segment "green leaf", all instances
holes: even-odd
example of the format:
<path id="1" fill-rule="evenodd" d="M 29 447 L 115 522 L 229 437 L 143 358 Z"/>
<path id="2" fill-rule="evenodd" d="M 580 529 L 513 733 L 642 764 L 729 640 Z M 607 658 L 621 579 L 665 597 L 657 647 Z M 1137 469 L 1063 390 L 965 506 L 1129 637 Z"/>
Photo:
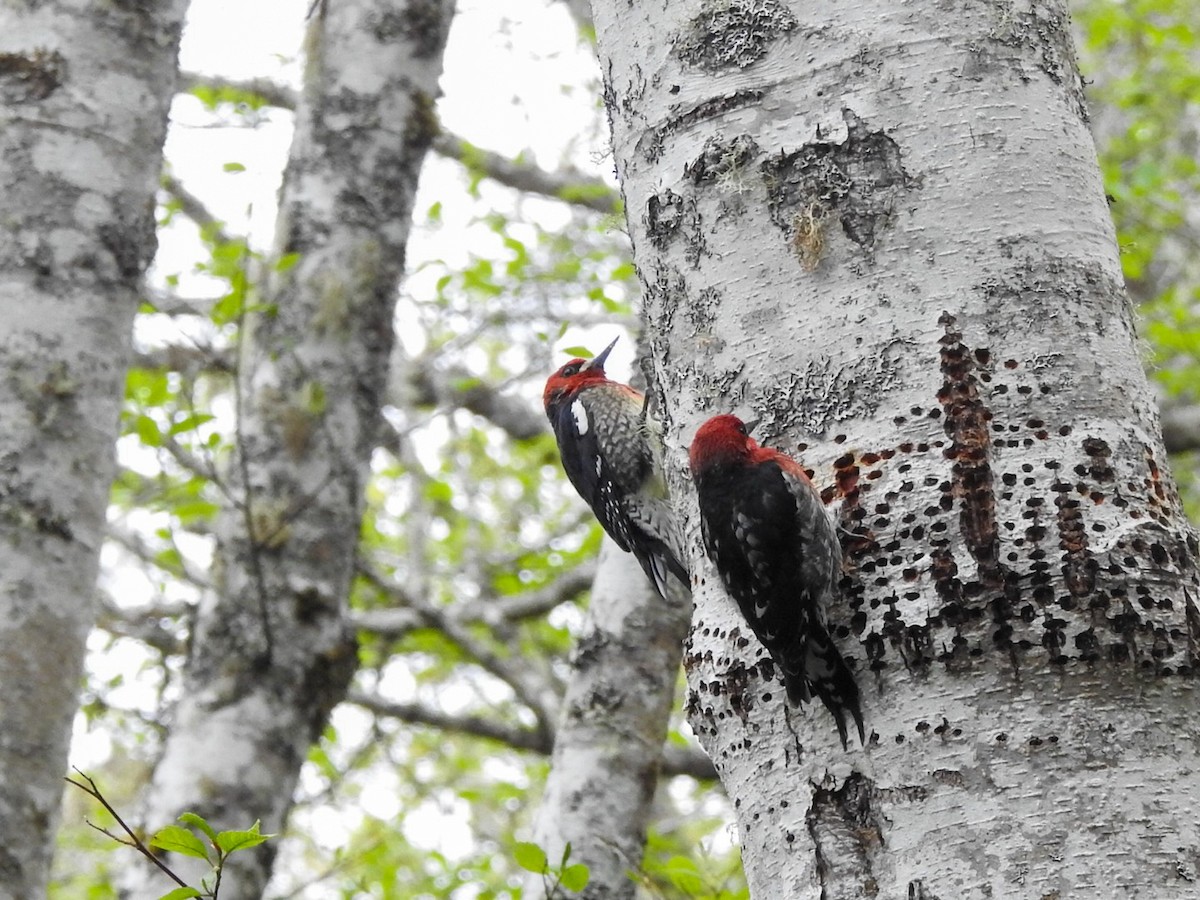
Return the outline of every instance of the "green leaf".
<path id="1" fill-rule="evenodd" d="M 570 891 L 575 892 L 583 890 L 590 880 L 590 873 L 587 866 L 581 863 L 571 865 L 562 869 L 560 881 L 563 887 Z"/>
<path id="2" fill-rule="evenodd" d="M 199 426 L 214 419 L 213 415 L 205 413 L 192 413 L 185 416 L 171 425 L 169 431 L 172 436 L 185 432 L 196 430 Z"/>
<path id="3" fill-rule="evenodd" d="M 197 898 L 203 896 L 200 891 L 195 888 L 188 886 L 176 888 L 160 896 L 157 900 L 188 900 L 188 898 Z"/>
<path id="4" fill-rule="evenodd" d="M 595 355 L 585 347 L 581 346 L 571 346 L 573 347 L 564 348 L 563 352 L 568 355 L 574 357 L 589 359 Z"/>
<path id="5" fill-rule="evenodd" d="M 202 841 L 191 831 L 182 827 L 174 825 L 168 825 L 155 833 L 150 842 L 151 846 L 163 850 L 210 861 L 208 850 Z"/>
<path id="6" fill-rule="evenodd" d="M 223 831 L 218 834 L 216 840 L 217 845 L 223 853 L 228 854 L 240 850 L 248 849 L 259 845 L 277 835 L 259 833 L 260 822 L 256 821 L 250 830 L 244 831 Z"/>
<path id="7" fill-rule="evenodd" d="M 547 872 L 547 857 L 544 851 L 538 845 L 528 842 L 518 842 L 514 849 L 514 859 L 521 868 L 536 874 L 541 874 Z"/>
<path id="8" fill-rule="evenodd" d="M 140 415 L 135 422 L 134 429 L 142 443 L 151 447 L 157 447 L 162 445 L 162 436 L 156 423 L 148 416 L 144 415 Z"/>
<path id="9" fill-rule="evenodd" d="M 296 253 L 288 253 L 283 255 L 273 264 L 276 271 L 281 273 L 286 272 L 293 268 L 300 260 L 302 254 Z"/>
<path id="10" fill-rule="evenodd" d="M 179 816 L 179 821 L 198 829 L 208 837 L 215 845 L 217 838 L 217 834 L 215 830 L 205 819 L 197 814 L 190 812 L 186 812 Z"/>
<path id="11" fill-rule="evenodd" d="M 223 171 L 234 173 L 246 171 L 246 167 L 243 164 L 236 162 L 228 162 L 223 165 Z"/>

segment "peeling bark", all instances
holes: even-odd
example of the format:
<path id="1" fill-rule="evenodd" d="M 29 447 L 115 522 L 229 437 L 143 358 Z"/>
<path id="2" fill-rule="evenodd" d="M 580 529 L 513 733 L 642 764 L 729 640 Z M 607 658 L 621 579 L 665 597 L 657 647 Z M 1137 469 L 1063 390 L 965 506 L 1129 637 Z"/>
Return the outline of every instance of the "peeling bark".
<path id="1" fill-rule="evenodd" d="M 227 477 L 232 495 L 242 499 L 219 520 L 215 596 L 199 610 L 179 704 L 151 784 L 145 817 L 154 827 L 171 822 L 185 809 L 199 813 L 219 828 L 244 828 L 260 818 L 264 831 L 282 831 L 301 764 L 335 704 L 342 700 L 357 662 L 354 635 L 346 614 L 370 455 L 377 442 L 393 334 L 393 312 L 419 170 L 436 128 L 431 113 L 454 3 L 417 0 L 408 4 L 361 0 L 318 5 L 308 35 L 305 86 L 281 199 L 277 252 L 297 255 L 296 265 L 273 276 L 263 310 L 246 315 L 237 385 L 237 457 Z M 271 842 L 233 857 L 220 885 L 222 900 L 247 900 L 263 895 L 276 845 Z M 129 892 L 148 897 L 154 873 L 141 869 Z"/>
<path id="2" fill-rule="evenodd" d="M 767 897 L 1186 896 L 1200 848 L 1189 798 L 1200 788 L 1194 681 L 1200 623 L 1196 543 L 1167 472 L 1155 404 L 1143 375 L 1062 4 L 974 2 L 949 8 L 710 0 L 664 5 L 593 4 L 618 168 L 643 287 L 654 371 L 663 393 L 673 491 L 686 501 L 685 446 L 705 417 L 729 410 L 760 421 L 755 435 L 804 461 L 841 525 L 847 568 L 830 629 L 859 674 L 868 744 L 845 753 L 823 708 L 788 709 L 760 646 L 747 638 L 692 534 L 696 613 L 686 653 L 689 718 L 736 805 L 744 862 L 753 895 Z"/>
<path id="3" fill-rule="evenodd" d="M 640 866 L 675 686 L 682 643 L 691 615 L 686 591 L 673 590 L 670 603 L 659 598 L 631 556 L 605 540 L 593 590 L 586 633 L 579 640 L 554 744 L 550 772 L 535 828 L 534 840 L 556 864 L 566 844 L 572 845 L 570 862 L 587 864 L 591 879 L 580 896 L 594 899 L 635 897 L 635 883 L 627 874 Z M 529 877 L 524 890 L 529 897 L 545 896 L 541 878 Z"/>
<path id="4" fill-rule="evenodd" d="M 0 685 L 0 892 L 15 897 L 43 897 L 53 847 L 87 635 L 95 616 L 95 586 L 134 316 L 139 300 L 139 281 L 156 248 L 153 208 L 185 4 L 174 0 L 143 6 L 59 2 L 6 5 L 0 12 L 0 284 L 2 384 L 0 388 Z"/>

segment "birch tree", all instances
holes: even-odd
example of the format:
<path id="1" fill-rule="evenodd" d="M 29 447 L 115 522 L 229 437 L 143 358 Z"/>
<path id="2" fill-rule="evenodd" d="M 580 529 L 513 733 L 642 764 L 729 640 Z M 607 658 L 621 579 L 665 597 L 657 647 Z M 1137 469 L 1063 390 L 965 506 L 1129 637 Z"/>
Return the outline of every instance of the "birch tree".
<path id="1" fill-rule="evenodd" d="M 184 3 L 165 2 L 142 8 L 57 2 L 7 5 L 0 12 L 0 209 L 0 303 L 4 323 L 0 352 L 4 386 L 0 392 L 0 682 L 4 685 L 0 712 L 0 896 L 35 897 L 44 894 L 87 635 L 95 617 L 94 594 L 106 502 L 114 470 L 114 443 L 141 277 L 155 249 L 153 209 Z"/>
<path id="2" fill-rule="evenodd" d="M 680 651 L 690 618 L 690 601 L 685 592 L 672 585 L 668 602 L 659 597 L 632 556 L 606 540 L 592 590 L 588 621 L 573 653 L 576 670 L 566 690 L 542 804 L 534 828 L 534 840 L 551 863 L 587 866 L 587 897 L 634 897 L 635 883 L 629 873 L 640 869 L 675 688 Z M 544 896 L 556 879 L 527 878 L 527 896 Z M 574 887 L 568 876 L 563 887 Z"/>
<path id="3" fill-rule="evenodd" d="M 419 169 L 435 130 L 432 106 L 454 4 L 363 2 L 318 4 L 308 32 L 306 81 L 281 201 L 276 268 L 260 306 L 247 296 L 242 316 L 236 395 L 237 443 L 233 464 L 220 476 L 230 503 L 217 524 L 219 580 L 197 615 L 180 703 L 148 791 L 146 819 L 157 827 L 190 810 L 221 828 L 244 828 L 261 819 L 264 831 L 279 831 L 290 807 L 301 764 L 335 704 L 342 700 L 357 663 L 355 638 L 346 615 L 371 452 L 376 445 L 393 337 L 393 315 Z M 273 852 L 270 843 L 234 858 L 222 877 L 221 898 L 258 898 L 269 877 Z M 148 896 L 157 871 L 144 867 L 129 889 L 134 896 Z"/>
<path id="4" fill-rule="evenodd" d="M 1135 333 L 1062 3 L 975 2 L 950 10 L 879 3 L 786 3 L 781 0 L 709 0 L 672 4 L 593 3 L 606 99 L 674 465 L 673 484 L 692 525 L 696 612 L 686 655 L 689 718 L 733 800 L 750 891 L 760 897 L 1189 896 L 1199 857 L 1194 831 L 1195 741 L 1196 544 L 1167 471 L 1155 406 L 1138 361 Z M 837 515 L 848 565 L 830 626 L 857 668 L 869 733 L 865 746 L 843 751 L 823 709 L 786 710 L 780 686 L 700 553 L 683 452 L 702 418 L 731 410 L 759 420 L 759 438 L 802 458 Z"/>

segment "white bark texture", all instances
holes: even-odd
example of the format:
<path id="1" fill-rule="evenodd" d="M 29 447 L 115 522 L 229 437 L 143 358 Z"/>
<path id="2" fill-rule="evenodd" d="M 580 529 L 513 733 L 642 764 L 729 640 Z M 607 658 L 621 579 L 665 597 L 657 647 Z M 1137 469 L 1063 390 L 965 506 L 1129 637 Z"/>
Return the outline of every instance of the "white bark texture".
<path id="1" fill-rule="evenodd" d="M 561 710 L 546 788 L 535 826 L 534 842 L 546 851 L 551 865 L 558 865 L 568 842 L 571 847 L 570 863 L 583 863 L 589 867 L 589 883 L 579 895 L 594 900 L 635 897 L 635 884 L 629 873 L 640 868 L 669 716 L 674 697 L 682 644 L 690 621 L 691 605 L 687 592 L 673 583 L 669 603 L 661 600 L 633 558 L 605 538 L 591 597 L 587 624 L 573 655 L 574 668 Z M 525 897 L 545 897 L 542 878 L 527 878 Z M 576 896 L 559 887 L 557 896 Z"/>
<path id="2" fill-rule="evenodd" d="M 281 199 L 278 252 L 300 256 L 266 291 L 267 310 L 246 319 L 238 382 L 238 454 L 228 478 L 237 503 L 220 521 L 216 595 L 198 613 L 180 702 L 149 790 L 146 824 L 158 828 L 190 809 L 221 828 L 244 828 L 260 818 L 264 831 L 281 831 L 305 753 L 342 697 L 356 666 L 356 643 L 346 612 L 371 451 L 376 446 L 393 332 L 393 316 L 419 169 L 434 132 L 433 106 L 453 1 L 342 0 L 316 5 L 308 35 L 305 86 Z M 267 882 L 276 841 L 235 856 L 221 883 L 221 900 L 258 898 Z M 162 876 L 144 869 L 128 893 L 143 898 Z"/>
<path id="3" fill-rule="evenodd" d="M 93 599 L 123 391 L 141 275 L 155 252 L 154 202 L 185 2 L 102 4 L 60 0 L 44 3 L 5 3 L 0 12 L 0 355 L 0 686 L 0 898 L 44 896 L 88 631 L 95 616 Z"/>
<path id="4" fill-rule="evenodd" d="M 690 719 L 735 802 L 746 871 L 754 897 L 1192 897 L 1200 863 L 1200 759 L 1196 736 L 1197 548 L 1166 469 L 1157 416 L 1137 356 L 1135 333 L 1091 140 L 1064 7 L 1060 2 L 925 4 L 703 0 L 655 4 L 593 3 L 616 157 L 645 294 L 650 344 L 666 412 L 672 485 L 690 511 L 696 612 L 686 657 Z M 868 741 L 844 753 L 825 709 L 786 710 L 780 683 L 701 554 L 683 451 L 702 418 L 730 410 L 759 420 L 758 437 L 803 459 L 838 515 L 848 567 L 830 623 L 862 686 Z"/>

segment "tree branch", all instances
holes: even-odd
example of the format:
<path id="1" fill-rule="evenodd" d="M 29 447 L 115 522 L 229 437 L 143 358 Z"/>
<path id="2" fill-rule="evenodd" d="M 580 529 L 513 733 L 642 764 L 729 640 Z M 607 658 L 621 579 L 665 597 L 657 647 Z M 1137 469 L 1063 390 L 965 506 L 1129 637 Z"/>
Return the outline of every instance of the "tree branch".
<path id="1" fill-rule="evenodd" d="M 620 198 L 619 193 L 601 180 L 573 170 L 549 172 L 536 166 L 518 162 L 496 153 L 475 147 L 460 137 L 443 132 L 434 138 L 432 149 L 441 155 L 482 172 L 492 180 L 521 191 L 538 194 L 567 202 L 605 214 L 619 211 Z M 190 91 L 199 87 L 218 90 L 238 91 L 256 95 L 270 105 L 295 110 L 297 95 L 293 90 L 265 79 L 233 80 L 191 72 L 180 72 L 181 86 Z M 586 0 L 572 4 L 572 10 L 587 8 Z M 184 196 L 176 194 L 183 203 Z M 185 212 L 191 215 L 185 203 Z"/>
<path id="2" fill-rule="evenodd" d="M 181 210 L 202 230 L 208 230 L 219 243 L 229 243 L 235 239 L 225 228 L 225 223 L 216 217 L 200 199 L 186 188 L 174 175 L 163 173 L 160 186 L 180 204 Z"/>
<path id="3" fill-rule="evenodd" d="M 526 440 L 548 432 L 548 425 L 544 417 L 530 405 L 527 399 L 517 395 L 504 393 L 493 386 L 485 384 L 465 370 L 458 367 L 443 369 L 430 364 L 418 365 L 405 365 L 393 382 L 397 391 L 403 391 L 406 395 L 400 405 L 407 407 L 417 406 L 432 407 L 463 408 L 487 420 L 517 440 Z"/>
<path id="4" fill-rule="evenodd" d="M 180 71 L 179 82 L 182 91 L 191 92 L 198 88 L 219 91 L 226 91 L 256 95 L 268 105 L 283 109 L 294 110 L 299 100 L 297 92 L 287 86 L 267 78 L 256 78 L 241 80 L 226 78 L 214 75 L 207 75 L 192 71 Z"/>
<path id="5" fill-rule="evenodd" d="M 557 714 L 558 696 L 548 681 L 539 678 L 524 660 L 507 659 L 500 656 L 482 641 L 478 640 L 459 622 L 423 599 L 404 592 L 403 588 L 365 564 L 360 562 L 359 570 L 372 584 L 390 594 L 404 597 L 406 606 L 424 619 L 426 626 L 438 629 L 449 639 L 475 660 L 478 665 L 509 685 L 538 720 L 539 727 L 547 736 L 553 733 L 553 722 Z"/>
<path id="6" fill-rule="evenodd" d="M 180 553 L 180 563 L 178 567 L 172 567 L 157 558 L 159 551 L 149 545 L 141 535 L 118 522 L 111 521 L 106 524 L 105 533 L 108 538 L 144 563 L 189 583 L 202 590 L 209 590 L 213 587 L 205 573 L 197 569 L 188 562 L 186 555 Z M 173 608 L 172 612 L 162 614 L 176 614 L 182 610 Z"/>
<path id="7" fill-rule="evenodd" d="M 496 182 L 524 192 L 538 194 L 584 207 L 603 214 L 613 214 L 620 210 L 620 194 L 603 181 L 571 169 L 550 172 L 537 166 L 515 161 L 492 151 L 483 150 L 454 135 L 443 133 L 434 138 L 433 149 L 441 155 L 459 162 L 471 169 L 480 171 Z"/>
<path id="8" fill-rule="evenodd" d="M 347 701 L 380 716 L 397 719 L 410 724 L 425 726 L 499 742 L 515 749 L 546 755 L 552 751 L 554 735 L 545 735 L 540 730 L 525 728 L 472 715 L 452 715 L 420 703 L 402 703 L 387 700 L 358 689 L 351 689 Z M 711 761 L 696 747 L 684 747 L 671 744 L 663 746 L 662 771 L 668 775 L 686 775 L 701 780 L 714 780 L 717 776 Z"/>
<path id="9" fill-rule="evenodd" d="M 107 591 L 98 591 L 99 609 L 96 625 L 113 635 L 139 640 L 165 656 L 179 656 L 185 651 L 185 642 L 171 629 L 160 624 L 158 620 L 164 618 L 185 615 L 189 608 L 185 603 L 167 603 L 149 607 L 142 606 L 132 609 L 119 607 Z"/>
<path id="10" fill-rule="evenodd" d="M 573 568 L 542 588 L 509 596 L 488 595 L 477 600 L 455 604 L 442 613 L 445 618 L 461 626 L 480 621 L 492 627 L 543 615 L 561 604 L 572 600 L 590 587 L 595 574 L 596 564 L 591 562 Z M 398 604 L 395 608 L 351 611 L 348 618 L 354 627 L 390 639 L 401 637 L 414 629 L 427 626 L 428 622 L 422 613 L 412 608 L 411 596 L 396 584 L 396 594 L 390 590 L 389 584 L 372 579 L 372 583 L 380 590 L 389 593 Z"/>

